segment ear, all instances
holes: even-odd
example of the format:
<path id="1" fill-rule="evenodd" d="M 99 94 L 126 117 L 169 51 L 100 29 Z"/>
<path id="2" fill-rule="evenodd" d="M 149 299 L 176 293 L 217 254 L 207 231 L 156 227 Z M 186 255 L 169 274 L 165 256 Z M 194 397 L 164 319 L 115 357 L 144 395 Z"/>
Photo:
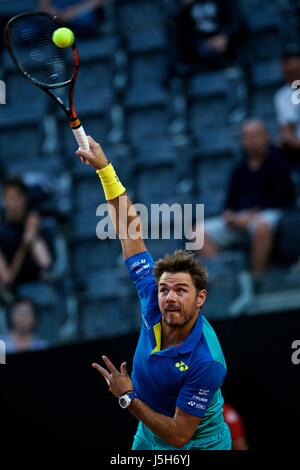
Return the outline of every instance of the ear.
<path id="1" fill-rule="evenodd" d="M 199 309 L 204 303 L 206 299 L 207 293 L 207 292 L 204 288 L 203 290 L 199 291 L 197 297 L 197 302 L 196 304 Z"/>

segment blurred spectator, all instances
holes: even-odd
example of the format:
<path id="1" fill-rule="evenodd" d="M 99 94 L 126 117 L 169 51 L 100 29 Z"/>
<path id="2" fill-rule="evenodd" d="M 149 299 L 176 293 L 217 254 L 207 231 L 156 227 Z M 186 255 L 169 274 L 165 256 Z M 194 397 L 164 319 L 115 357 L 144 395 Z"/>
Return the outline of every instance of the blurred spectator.
<path id="1" fill-rule="evenodd" d="M 199 70 L 203 70 L 218 69 L 226 67 L 233 58 L 234 46 L 234 39 L 240 30 L 241 22 L 237 4 L 235 0 L 181 0 L 181 6 L 178 13 L 169 21 L 170 45 L 178 51 L 171 51 L 174 55 L 172 62 L 181 62 L 195 67 Z"/>
<path id="2" fill-rule="evenodd" d="M 244 246 L 250 235 L 251 243 L 251 250 L 250 259 L 252 272 L 254 276 L 261 274 L 267 267 L 272 247 L 274 232 L 283 213 L 283 208 L 292 205 L 295 200 L 295 191 L 288 166 L 280 155 L 277 149 L 270 144 L 270 137 L 263 123 L 257 120 L 245 122 L 242 129 L 242 142 L 245 153 L 245 157 L 233 170 L 227 194 L 225 205 L 225 210 L 222 215 L 205 221 L 204 247 L 202 251 L 203 257 L 212 257 L 217 255 L 219 249 L 224 249 L 239 245 Z"/>
<path id="3" fill-rule="evenodd" d="M 39 337 L 35 333 L 37 326 L 37 313 L 34 305 L 31 300 L 23 298 L 17 301 L 11 307 L 9 319 L 9 332 L 3 339 L 5 343 L 7 353 L 22 352 L 32 350 L 42 349 L 48 347 L 48 341 Z"/>
<path id="4" fill-rule="evenodd" d="M 230 429 L 232 441 L 232 450 L 249 450 L 249 446 L 247 440 L 244 427 L 243 421 L 241 417 L 233 407 L 229 404 L 225 402 L 223 406 L 223 413 L 225 422 L 227 423 Z"/>
<path id="5" fill-rule="evenodd" d="M 86 38 L 94 36 L 98 34 L 99 25 L 103 20 L 104 17 L 103 6 L 106 0 L 40 0 L 40 4 L 39 6 L 42 11 L 46 11 L 53 15 L 57 15 L 62 21 L 66 25 L 72 29 L 76 36 L 83 38 Z"/>
<path id="6" fill-rule="evenodd" d="M 52 258 L 40 226 L 40 219 L 37 213 L 29 213 L 28 204 L 27 189 L 23 182 L 17 178 L 7 178 L 3 185 L 3 201 L 4 211 L 0 228 L 0 281 L 8 288 L 13 290 L 22 283 L 39 280 L 42 271 L 49 269 L 52 263 Z"/>
<path id="7" fill-rule="evenodd" d="M 300 79 L 300 52 L 294 51 L 296 52 L 285 52 L 282 61 L 283 72 L 287 83 L 281 87 L 275 94 L 275 104 L 277 119 L 281 129 L 280 146 L 281 147 L 292 166 L 296 165 L 300 165 L 300 109 L 299 104 L 294 103 L 291 96 L 295 93 L 296 89 L 292 87 L 293 82 Z M 297 98 L 299 99 L 299 94 L 297 94 Z M 299 85 L 295 88 L 299 88 Z"/>

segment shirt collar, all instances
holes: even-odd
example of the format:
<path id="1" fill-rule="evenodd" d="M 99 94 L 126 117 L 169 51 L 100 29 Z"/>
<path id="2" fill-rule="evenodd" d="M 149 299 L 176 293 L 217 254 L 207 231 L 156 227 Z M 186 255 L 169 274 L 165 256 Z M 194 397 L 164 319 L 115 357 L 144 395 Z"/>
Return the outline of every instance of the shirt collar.
<path id="1" fill-rule="evenodd" d="M 181 343 L 179 347 L 176 347 L 178 353 L 182 354 L 183 353 L 191 352 L 196 346 L 199 342 L 201 338 L 203 329 L 203 319 L 201 313 L 200 311 L 198 317 L 193 327 L 186 339 Z"/>

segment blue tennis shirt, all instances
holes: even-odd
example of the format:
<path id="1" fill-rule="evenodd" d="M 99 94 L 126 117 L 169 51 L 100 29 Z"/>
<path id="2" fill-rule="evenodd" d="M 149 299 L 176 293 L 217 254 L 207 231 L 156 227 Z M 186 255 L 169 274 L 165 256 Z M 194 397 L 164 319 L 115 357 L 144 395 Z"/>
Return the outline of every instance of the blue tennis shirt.
<path id="1" fill-rule="evenodd" d="M 226 374 L 226 363 L 217 337 L 213 329 L 206 319 L 200 314 L 189 335 L 180 345 L 161 350 L 161 314 L 158 303 L 158 289 L 152 271 L 154 261 L 148 252 L 142 252 L 127 259 L 125 263 L 136 286 L 141 305 L 142 321 L 141 331 L 133 362 L 132 383 L 140 399 L 154 410 L 167 416 L 174 417 L 176 407 L 190 414 L 202 418 L 194 436 L 209 436 L 220 431 L 224 424 L 222 412 L 223 400 L 220 389 Z"/>

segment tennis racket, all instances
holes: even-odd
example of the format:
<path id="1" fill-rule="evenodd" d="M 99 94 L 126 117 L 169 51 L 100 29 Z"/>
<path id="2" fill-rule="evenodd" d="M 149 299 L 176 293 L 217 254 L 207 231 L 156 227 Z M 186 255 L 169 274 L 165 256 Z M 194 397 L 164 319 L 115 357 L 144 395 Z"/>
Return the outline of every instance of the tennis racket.
<path id="1" fill-rule="evenodd" d="M 74 89 L 79 67 L 79 56 L 75 41 L 71 47 L 64 48 L 60 48 L 55 45 L 52 40 L 52 36 L 55 30 L 62 26 L 58 19 L 47 13 L 43 12 L 30 12 L 15 16 L 9 20 L 5 28 L 4 35 L 5 43 L 12 58 L 18 70 L 35 85 L 52 97 L 60 106 L 66 114 L 79 147 L 84 150 L 89 151 L 89 143 L 84 130 L 76 113 L 74 103 Z M 55 94 L 55 90 L 68 86 L 69 104 L 65 104 L 61 98 Z"/>

